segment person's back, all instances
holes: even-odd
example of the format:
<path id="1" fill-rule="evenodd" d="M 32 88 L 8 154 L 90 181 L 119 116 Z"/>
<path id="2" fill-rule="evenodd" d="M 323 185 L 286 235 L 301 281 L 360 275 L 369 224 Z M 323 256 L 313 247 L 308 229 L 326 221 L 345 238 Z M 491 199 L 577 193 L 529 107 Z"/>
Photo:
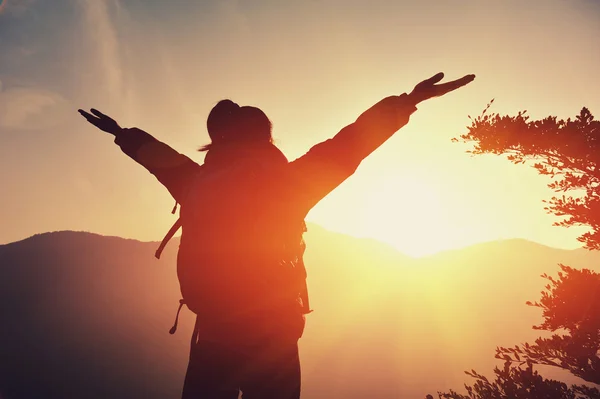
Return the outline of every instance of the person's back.
<path id="1" fill-rule="evenodd" d="M 259 335 L 273 330 L 274 326 L 264 326 L 270 316 L 275 323 L 281 323 L 281 316 L 301 317 L 303 311 L 300 296 L 305 271 L 300 263 L 303 250 L 304 215 L 300 209 L 295 209 L 290 187 L 289 164 L 283 155 L 270 143 L 265 143 L 249 150 L 245 148 L 213 149 L 201 172 L 194 179 L 187 197 L 181 204 L 182 235 L 178 258 L 178 272 L 182 293 L 188 307 L 199 316 L 199 336 L 209 340 L 241 343 L 250 342 Z"/>

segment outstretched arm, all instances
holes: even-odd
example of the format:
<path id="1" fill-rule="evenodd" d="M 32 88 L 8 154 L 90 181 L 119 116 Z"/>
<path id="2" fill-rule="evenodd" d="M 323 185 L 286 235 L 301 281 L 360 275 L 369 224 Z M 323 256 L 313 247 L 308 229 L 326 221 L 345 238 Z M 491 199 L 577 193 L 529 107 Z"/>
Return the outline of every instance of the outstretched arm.
<path id="1" fill-rule="evenodd" d="M 363 160 L 386 141 L 397 131 L 407 123 L 411 114 L 417 109 L 416 105 L 428 99 L 441 96 L 474 81 L 475 75 L 467 75 L 457 80 L 441 84 L 436 84 L 444 78 L 444 73 L 439 73 L 434 76 L 417 84 L 410 94 L 404 94 L 385 98 L 360 115 L 356 121 L 343 129 L 331 139 L 316 145 L 306 154 L 290 164 L 292 175 L 292 180 L 296 186 L 294 190 L 306 211 L 307 212 L 324 197 L 354 173 L 356 169 Z"/>
<path id="2" fill-rule="evenodd" d="M 199 169 L 200 165 L 161 142 L 139 128 L 121 128 L 116 121 L 93 108 L 90 113 L 82 110 L 78 111 L 86 120 L 103 131 L 115 136 L 115 142 L 125 154 L 144 167 L 158 179 L 169 191 L 176 201 L 181 203 L 186 192 L 191 177 Z"/>

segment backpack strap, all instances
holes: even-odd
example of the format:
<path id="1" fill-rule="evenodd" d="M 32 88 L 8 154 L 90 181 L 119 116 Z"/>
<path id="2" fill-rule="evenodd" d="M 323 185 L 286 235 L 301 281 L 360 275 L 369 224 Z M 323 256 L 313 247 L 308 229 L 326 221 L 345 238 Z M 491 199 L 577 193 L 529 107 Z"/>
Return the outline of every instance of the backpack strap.
<path id="1" fill-rule="evenodd" d="M 302 314 L 308 314 L 313 311 L 310 307 L 309 300 L 307 284 L 307 274 L 304 262 L 304 256 L 306 245 L 303 239 L 302 239 L 299 250 L 298 263 L 296 267 L 300 268 L 301 278 L 302 281 L 300 289 L 300 298 L 302 302 Z M 303 233 L 307 231 L 307 227 L 305 222 L 303 220 Z"/>
<path id="2" fill-rule="evenodd" d="M 178 318 L 181 310 L 183 306 L 185 303 L 184 299 L 180 299 L 179 303 L 180 303 L 177 311 L 175 320 L 173 325 L 169 332 L 172 336 L 177 330 L 178 322 Z"/>
<path id="3" fill-rule="evenodd" d="M 155 253 L 155 258 L 160 259 L 161 254 L 167 244 L 172 238 L 179 229 L 181 227 L 182 223 L 181 216 L 174 224 L 167 233 L 163 239 L 161 243 Z"/>
<path id="4" fill-rule="evenodd" d="M 305 266 L 302 258 L 300 258 L 300 263 L 299 261 L 298 267 L 301 267 L 305 277 L 302 280 L 302 284 L 300 294 L 300 298 L 302 302 L 302 313 L 304 314 L 308 314 L 314 311 L 310 308 L 306 276 Z"/>

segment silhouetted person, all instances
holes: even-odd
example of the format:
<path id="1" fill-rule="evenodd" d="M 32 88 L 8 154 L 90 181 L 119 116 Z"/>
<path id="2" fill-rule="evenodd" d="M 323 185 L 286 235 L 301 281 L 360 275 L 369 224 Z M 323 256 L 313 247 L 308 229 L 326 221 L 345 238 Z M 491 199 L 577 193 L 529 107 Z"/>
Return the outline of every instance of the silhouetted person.
<path id="1" fill-rule="evenodd" d="M 420 102 L 443 95 L 469 83 L 475 78 L 473 74 L 445 84 L 436 84 L 444 77 L 441 73 L 418 84 L 410 94 L 387 97 L 363 113 L 355 122 L 341 130 L 335 137 L 312 147 L 308 153 L 290 163 L 272 142 L 271 122 L 259 108 L 245 106 L 241 107 L 229 100 L 220 101 L 209 113 L 207 127 L 212 143 L 202 149 L 208 151 L 202 167 L 138 128 L 123 129 L 112 119 L 92 108 L 92 114 L 78 110 L 88 121 L 103 130 L 116 136 L 115 141 L 126 154 L 146 168 L 166 187 L 181 206 L 180 223 L 183 228 L 177 260 L 177 269 L 183 300 L 197 316 L 183 392 L 183 399 L 236 399 L 241 389 L 245 399 L 296 399 L 300 397 L 300 368 L 297 343 L 304 330 L 305 314 L 309 312 L 304 282 L 306 278 L 302 262 L 304 218 L 312 207 L 355 172 L 361 162 L 405 124 Z"/>

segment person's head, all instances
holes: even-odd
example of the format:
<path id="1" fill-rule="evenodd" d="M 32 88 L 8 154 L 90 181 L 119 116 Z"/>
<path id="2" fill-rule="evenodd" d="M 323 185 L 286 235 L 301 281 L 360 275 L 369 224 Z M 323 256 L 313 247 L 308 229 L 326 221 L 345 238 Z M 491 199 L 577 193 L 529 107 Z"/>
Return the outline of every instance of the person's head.
<path id="1" fill-rule="evenodd" d="M 263 111 L 258 108 L 249 106 L 240 106 L 232 101 L 228 100 L 222 100 L 214 106 L 209 115 L 207 121 L 207 129 L 212 142 L 202 147 L 199 151 L 206 151 L 216 146 L 240 145 L 244 146 L 248 145 L 264 143 L 272 143 L 272 125 L 270 121 Z"/>

